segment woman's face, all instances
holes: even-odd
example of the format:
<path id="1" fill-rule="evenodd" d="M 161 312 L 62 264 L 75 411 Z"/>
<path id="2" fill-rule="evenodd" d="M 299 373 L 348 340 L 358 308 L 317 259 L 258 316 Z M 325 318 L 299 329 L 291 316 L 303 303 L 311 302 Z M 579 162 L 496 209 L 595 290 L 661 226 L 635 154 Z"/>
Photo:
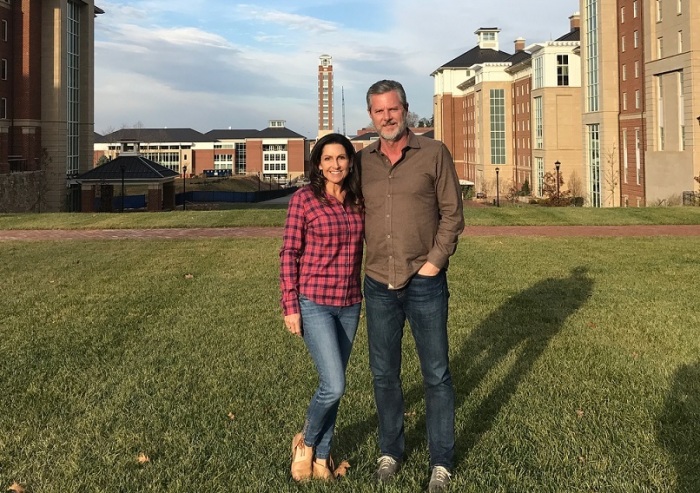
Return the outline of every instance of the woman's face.
<path id="1" fill-rule="evenodd" d="M 335 143 L 331 143 L 324 146 L 321 155 L 321 160 L 319 166 L 321 173 L 330 184 L 340 185 L 348 175 L 351 163 L 349 158 L 343 145 Z"/>

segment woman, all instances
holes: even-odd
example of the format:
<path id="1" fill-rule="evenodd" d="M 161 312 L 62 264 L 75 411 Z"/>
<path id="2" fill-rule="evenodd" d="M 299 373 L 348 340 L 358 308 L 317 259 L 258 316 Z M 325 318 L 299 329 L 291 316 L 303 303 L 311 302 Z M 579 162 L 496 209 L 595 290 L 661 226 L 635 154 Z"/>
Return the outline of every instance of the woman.
<path id="1" fill-rule="evenodd" d="M 330 452 L 339 402 L 345 390 L 345 373 L 359 320 L 362 299 L 360 278 L 363 242 L 363 204 L 358 173 L 353 162 L 355 151 L 350 141 L 342 135 L 334 133 L 320 138 L 311 152 L 310 184 L 296 191 L 290 200 L 285 226 L 283 244 L 280 253 L 280 276 L 284 322 L 290 333 L 302 337 L 315 364 L 319 378 L 319 384 L 308 407 L 303 431 L 293 438 L 291 473 L 294 480 L 301 481 L 312 477 L 327 480 L 334 478 L 340 471 L 334 471 Z"/>

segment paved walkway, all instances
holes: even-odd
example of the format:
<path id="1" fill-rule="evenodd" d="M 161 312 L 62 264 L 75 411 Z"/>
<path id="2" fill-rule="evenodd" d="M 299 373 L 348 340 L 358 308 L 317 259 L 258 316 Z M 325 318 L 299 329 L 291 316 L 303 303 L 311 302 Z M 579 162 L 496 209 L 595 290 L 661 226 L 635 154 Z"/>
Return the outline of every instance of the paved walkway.
<path id="1" fill-rule="evenodd" d="M 0 230 L 0 241 L 25 240 L 50 240 L 103 239 L 107 240 L 160 238 L 165 239 L 263 237 L 282 237 L 283 227 L 232 227 L 230 228 L 185 228 L 74 230 Z M 518 236 L 563 237 L 570 236 L 607 237 L 700 236 L 700 225 L 635 225 L 631 226 L 468 226 L 462 236 Z"/>

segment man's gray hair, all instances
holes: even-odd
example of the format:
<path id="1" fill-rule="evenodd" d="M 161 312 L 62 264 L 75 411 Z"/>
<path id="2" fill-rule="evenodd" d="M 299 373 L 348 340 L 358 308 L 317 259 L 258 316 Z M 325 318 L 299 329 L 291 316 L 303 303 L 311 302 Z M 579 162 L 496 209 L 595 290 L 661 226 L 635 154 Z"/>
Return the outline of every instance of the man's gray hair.
<path id="1" fill-rule="evenodd" d="M 366 94 L 367 111 L 371 111 L 371 96 L 382 94 L 392 91 L 396 91 L 398 95 L 401 105 L 406 109 L 408 104 L 406 94 L 404 88 L 399 82 L 392 80 L 381 80 L 371 85 Z"/>

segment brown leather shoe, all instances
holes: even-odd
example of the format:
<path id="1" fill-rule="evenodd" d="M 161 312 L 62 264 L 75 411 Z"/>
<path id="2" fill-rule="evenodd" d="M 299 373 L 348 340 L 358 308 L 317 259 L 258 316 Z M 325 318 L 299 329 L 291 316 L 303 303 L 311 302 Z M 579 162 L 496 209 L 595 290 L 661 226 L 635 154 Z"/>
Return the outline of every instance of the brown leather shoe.
<path id="1" fill-rule="evenodd" d="M 296 481 L 301 481 L 306 480 L 312 477 L 313 448 L 305 445 L 304 441 L 304 437 L 302 433 L 299 433 L 294 436 L 292 443 L 291 476 Z"/>

